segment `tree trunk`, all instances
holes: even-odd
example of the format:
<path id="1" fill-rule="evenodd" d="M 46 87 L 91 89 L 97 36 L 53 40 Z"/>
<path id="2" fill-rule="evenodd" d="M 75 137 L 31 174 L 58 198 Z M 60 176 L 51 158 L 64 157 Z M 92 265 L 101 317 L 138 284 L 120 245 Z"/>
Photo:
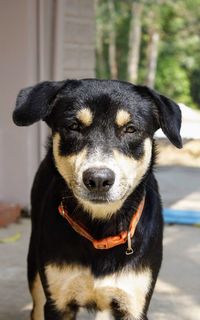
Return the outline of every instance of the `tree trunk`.
<path id="1" fill-rule="evenodd" d="M 117 59 L 116 56 L 116 39 L 115 20 L 114 11 L 115 9 L 113 0 L 109 0 L 108 3 L 108 7 L 110 15 L 110 21 L 109 40 L 109 53 L 108 51 L 109 56 L 109 60 L 110 74 L 112 79 L 117 79 L 118 77 Z"/>
<path id="2" fill-rule="evenodd" d="M 140 53 L 141 35 L 141 19 L 143 8 L 143 3 L 134 1 L 132 5 L 132 15 L 130 28 L 129 43 L 128 67 L 128 72 L 129 80 L 134 83 L 137 82 L 138 76 L 138 69 Z"/>
<path id="3" fill-rule="evenodd" d="M 106 66 L 104 56 L 104 50 L 103 45 L 104 47 L 103 40 L 103 30 L 101 26 L 99 25 L 96 26 L 97 40 L 96 47 L 96 51 L 98 58 L 98 68 L 99 76 L 100 78 L 104 78 L 106 73 Z"/>
<path id="4" fill-rule="evenodd" d="M 100 22 L 99 19 L 96 18 L 96 53 L 97 57 L 98 65 L 96 65 L 98 72 L 98 76 L 101 78 L 105 78 L 106 74 L 106 65 L 104 55 L 104 30 L 103 26 Z M 99 0 L 95 0 L 95 8 L 96 12 L 98 12 L 99 2 Z"/>
<path id="5" fill-rule="evenodd" d="M 151 30 L 150 35 L 147 52 L 147 71 L 146 84 L 147 85 L 152 88 L 154 87 L 156 74 L 157 65 L 158 51 L 158 47 L 160 36 L 159 37 L 159 32 L 156 30 Z"/>

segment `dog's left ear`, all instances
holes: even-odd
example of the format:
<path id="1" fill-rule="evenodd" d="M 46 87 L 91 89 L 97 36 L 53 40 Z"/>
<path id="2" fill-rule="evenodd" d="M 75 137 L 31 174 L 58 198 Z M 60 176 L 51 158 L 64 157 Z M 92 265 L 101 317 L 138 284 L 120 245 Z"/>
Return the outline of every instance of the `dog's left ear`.
<path id="1" fill-rule="evenodd" d="M 160 127 L 164 133 L 168 138 L 171 142 L 173 144 L 178 148 L 182 148 L 182 140 L 180 135 L 181 121 L 182 117 L 181 116 L 181 111 L 179 107 L 175 102 L 168 98 L 160 94 L 154 90 L 149 88 L 145 86 L 139 86 L 142 91 L 149 96 L 154 103 L 157 108 L 156 112 L 157 114 L 158 128 Z"/>

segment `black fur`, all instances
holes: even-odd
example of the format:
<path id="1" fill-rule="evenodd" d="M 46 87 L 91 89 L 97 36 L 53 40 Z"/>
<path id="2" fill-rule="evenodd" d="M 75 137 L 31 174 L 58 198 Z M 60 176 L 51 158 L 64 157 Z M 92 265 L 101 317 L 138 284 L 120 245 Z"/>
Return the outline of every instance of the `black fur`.
<path id="1" fill-rule="evenodd" d="M 45 320 L 54 319 L 61 320 L 63 316 L 52 305 L 44 270 L 44 266 L 48 263 L 53 263 L 59 265 L 72 264 L 89 267 L 95 277 L 102 277 L 119 271 L 128 264 L 137 272 L 147 267 L 152 270 L 153 281 L 149 293 L 146 297 L 143 313 L 143 320 L 147 319 L 146 315 L 162 260 L 162 238 L 163 224 L 161 210 L 161 202 L 156 181 L 153 172 L 155 153 L 154 147 L 150 165 L 139 184 L 124 202 L 120 210 L 107 221 L 92 219 L 81 207 L 77 209 L 78 201 L 56 168 L 53 155 L 51 141 L 46 156 L 40 166 L 36 175 L 31 194 L 32 214 L 32 231 L 28 259 L 28 272 L 29 284 L 31 288 L 37 272 L 39 272 L 45 292 L 47 300 L 45 307 Z M 51 128 L 53 136 L 58 131 L 61 137 L 60 154 L 64 156 L 79 153 L 86 145 L 91 154 L 96 145 L 100 144 L 106 154 L 112 154 L 113 148 L 137 160 L 141 158 L 144 152 L 143 142 L 148 136 L 153 142 L 153 134 L 160 126 L 172 143 L 177 147 L 181 147 L 180 129 L 181 121 L 181 116 L 179 108 L 174 102 L 149 88 L 118 81 L 105 81 L 87 79 L 79 81 L 73 80 L 58 82 L 43 82 L 32 88 L 24 89 L 20 92 L 17 101 L 17 107 L 13 115 L 14 122 L 18 125 L 28 125 L 43 118 Z M 86 225 L 93 237 L 97 239 L 118 234 L 120 231 L 128 229 L 132 215 L 146 191 L 145 207 L 132 242 L 134 254 L 130 256 L 125 255 L 126 244 L 118 246 L 108 250 L 96 250 L 89 241 L 77 234 L 71 227 L 58 213 L 58 207 L 62 199 L 69 212 L 73 214 L 74 218 Z M 116 113 L 119 108 L 125 109 L 132 114 L 135 133 L 125 135 L 113 126 Z M 95 115 L 94 120 L 89 128 L 80 126 L 79 130 L 71 130 L 76 111 L 88 106 Z M 125 319 L 124 311 L 119 309 L 118 301 L 112 299 L 111 308 L 115 319 Z M 74 301 L 67 307 L 72 311 L 74 320 L 79 306 Z M 94 305 L 92 300 L 86 307 L 93 309 Z"/>

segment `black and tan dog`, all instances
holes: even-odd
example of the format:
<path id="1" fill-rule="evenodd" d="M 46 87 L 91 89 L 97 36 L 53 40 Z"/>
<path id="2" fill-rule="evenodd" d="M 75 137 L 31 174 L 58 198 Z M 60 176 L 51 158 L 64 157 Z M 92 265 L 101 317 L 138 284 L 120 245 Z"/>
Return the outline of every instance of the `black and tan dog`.
<path id="1" fill-rule="evenodd" d="M 112 319 L 141 320 L 147 319 L 147 312 L 162 260 L 162 232 L 163 226 L 159 193 L 153 170 L 155 151 L 153 136 L 155 131 L 160 127 L 172 143 L 178 148 L 182 146 L 180 137 L 181 115 L 178 105 L 169 99 L 146 87 L 133 85 L 127 82 L 87 79 L 83 80 L 69 80 L 58 82 L 46 82 L 21 90 L 17 99 L 17 105 L 13 115 L 14 122 L 20 126 L 28 126 L 41 119 L 45 120 L 52 130 L 52 134 L 47 153 L 36 175 L 32 190 L 32 231 L 28 259 L 28 274 L 30 289 L 33 299 L 32 320 L 48 320 L 75 319 L 80 307 L 84 307 L 95 311 L 95 319 Z"/>

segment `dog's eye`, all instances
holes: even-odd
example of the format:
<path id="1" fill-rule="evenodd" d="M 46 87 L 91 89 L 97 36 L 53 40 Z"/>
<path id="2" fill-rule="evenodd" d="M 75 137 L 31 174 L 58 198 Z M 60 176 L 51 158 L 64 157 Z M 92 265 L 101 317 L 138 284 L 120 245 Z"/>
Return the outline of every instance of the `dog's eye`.
<path id="1" fill-rule="evenodd" d="M 134 133 L 136 130 L 133 124 L 131 124 L 127 125 L 125 128 L 124 126 L 123 132 L 126 133 Z"/>
<path id="2" fill-rule="evenodd" d="M 76 122 L 73 123 L 68 126 L 69 130 L 76 131 L 80 131 L 81 127 L 80 129 L 80 124 Z"/>

